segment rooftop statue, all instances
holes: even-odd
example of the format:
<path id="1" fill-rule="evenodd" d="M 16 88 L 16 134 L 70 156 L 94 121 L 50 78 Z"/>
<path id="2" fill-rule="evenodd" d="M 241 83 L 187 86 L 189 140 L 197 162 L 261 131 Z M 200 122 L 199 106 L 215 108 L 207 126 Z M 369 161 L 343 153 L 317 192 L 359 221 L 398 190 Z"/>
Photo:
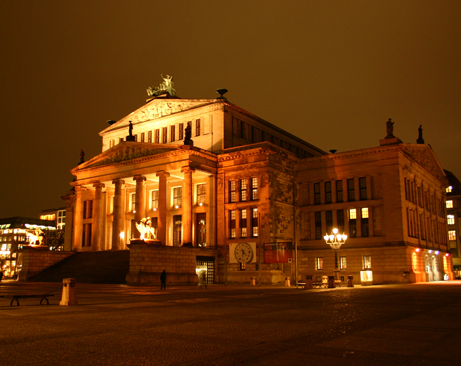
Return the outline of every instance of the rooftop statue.
<path id="1" fill-rule="evenodd" d="M 174 84 L 172 80 L 173 76 L 166 75 L 166 79 L 161 73 L 161 77 L 162 77 L 164 81 L 157 87 L 148 87 L 147 89 L 147 93 L 149 97 L 153 97 L 161 95 L 167 93 L 171 96 L 176 96 L 176 92 L 174 88 L 173 87 Z"/>
<path id="2" fill-rule="evenodd" d="M 389 119 L 386 123 L 386 127 L 387 133 L 386 139 L 392 138 L 396 137 L 393 134 L 393 129 L 394 121 L 393 123 L 390 117 Z"/>

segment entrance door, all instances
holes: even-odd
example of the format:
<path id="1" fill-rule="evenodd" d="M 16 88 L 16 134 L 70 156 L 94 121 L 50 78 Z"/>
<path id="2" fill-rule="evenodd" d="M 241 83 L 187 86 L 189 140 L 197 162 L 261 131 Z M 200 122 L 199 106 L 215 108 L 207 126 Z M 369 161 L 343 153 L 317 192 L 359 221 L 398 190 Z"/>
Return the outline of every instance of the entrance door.
<path id="1" fill-rule="evenodd" d="M 196 259 L 196 263 L 197 267 L 203 268 L 203 266 L 206 266 L 206 283 L 209 284 L 214 284 L 215 264 L 214 265 L 215 259 L 216 258 L 212 257 L 197 256 Z"/>
<path id="2" fill-rule="evenodd" d="M 196 245 L 199 247 L 205 247 L 207 246 L 206 239 L 206 213 L 198 213 L 196 216 Z"/>

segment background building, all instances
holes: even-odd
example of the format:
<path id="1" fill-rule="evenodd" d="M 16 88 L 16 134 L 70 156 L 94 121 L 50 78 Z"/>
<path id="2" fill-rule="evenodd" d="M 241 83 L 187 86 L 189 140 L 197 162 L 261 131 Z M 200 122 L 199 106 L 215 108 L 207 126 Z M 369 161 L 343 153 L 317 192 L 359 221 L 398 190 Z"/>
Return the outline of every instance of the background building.
<path id="1" fill-rule="evenodd" d="M 461 216 L 461 181 L 449 171 L 445 170 L 446 175 L 450 185 L 446 189 L 446 202 L 447 218 L 448 230 L 449 250 L 453 257 L 453 268 L 457 277 L 461 277 L 461 248 L 459 235 L 461 222 L 460 220 Z"/>

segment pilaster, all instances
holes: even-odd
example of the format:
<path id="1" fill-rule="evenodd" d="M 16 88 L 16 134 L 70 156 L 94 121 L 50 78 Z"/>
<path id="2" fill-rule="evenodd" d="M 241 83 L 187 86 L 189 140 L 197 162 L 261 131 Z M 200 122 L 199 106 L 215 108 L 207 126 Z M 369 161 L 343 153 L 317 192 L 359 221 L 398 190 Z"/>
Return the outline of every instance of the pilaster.
<path id="1" fill-rule="evenodd" d="M 182 219 L 183 225 L 183 245 L 192 245 L 192 173 L 196 171 L 187 166 L 186 166 L 181 169 L 181 171 L 184 175 L 184 181 L 182 199 L 183 215 Z"/>
<path id="2" fill-rule="evenodd" d="M 113 217 L 112 240 L 112 250 L 122 250 L 120 234 L 122 229 L 123 218 L 122 205 L 122 187 L 125 183 L 122 179 L 117 179 L 112 182 L 115 186 L 113 210 Z"/>
<path id="3" fill-rule="evenodd" d="M 157 225 L 158 225 L 157 232 L 157 239 L 163 244 L 161 245 L 166 245 L 166 231 L 167 225 L 166 227 L 167 211 L 167 178 L 171 175 L 164 171 L 159 171 L 155 174 L 159 177 L 159 209 Z"/>

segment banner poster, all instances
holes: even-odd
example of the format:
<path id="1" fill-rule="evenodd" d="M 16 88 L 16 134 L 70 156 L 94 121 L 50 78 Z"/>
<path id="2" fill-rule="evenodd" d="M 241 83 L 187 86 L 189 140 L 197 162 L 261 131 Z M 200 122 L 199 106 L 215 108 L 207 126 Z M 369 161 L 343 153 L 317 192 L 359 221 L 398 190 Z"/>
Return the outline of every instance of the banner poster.
<path id="1" fill-rule="evenodd" d="M 268 264 L 271 263 L 288 263 L 289 259 L 293 260 L 293 242 L 278 242 L 276 243 L 264 243 L 264 263 Z"/>

